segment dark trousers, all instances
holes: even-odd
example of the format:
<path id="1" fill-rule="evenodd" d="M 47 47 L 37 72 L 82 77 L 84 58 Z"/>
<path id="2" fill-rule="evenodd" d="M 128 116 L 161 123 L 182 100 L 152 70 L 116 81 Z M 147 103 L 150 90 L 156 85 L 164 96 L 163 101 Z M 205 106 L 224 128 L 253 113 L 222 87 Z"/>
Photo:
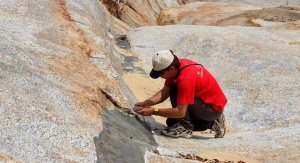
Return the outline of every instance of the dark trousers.
<path id="1" fill-rule="evenodd" d="M 210 104 L 206 104 L 199 98 L 195 97 L 194 100 L 194 104 L 189 104 L 187 110 L 185 117 L 180 119 L 170 118 L 168 118 L 166 122 L 168 126 L 171 126 L 176 123 L 179 122 L 187 129 L 189 129 L 195 131 L 203 131 L 209 129 L 211 129 L 213 124 L 214 124 L 214 120 L 219 119 L 222 113 L 223 112 L 218 112 L 212 109 L 212 107 Z M 170 87 L 170 98 L 171 104 L 173 108 L 177 106 L 177 96 L 178 90 L 176 85 L 174 84 L 173 83 Z"/>

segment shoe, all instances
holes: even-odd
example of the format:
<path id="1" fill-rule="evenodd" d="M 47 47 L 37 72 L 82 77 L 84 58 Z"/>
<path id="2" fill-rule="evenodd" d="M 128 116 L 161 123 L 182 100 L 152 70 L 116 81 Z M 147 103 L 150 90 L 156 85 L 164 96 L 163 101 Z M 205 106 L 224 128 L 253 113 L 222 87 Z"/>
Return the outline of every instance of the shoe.
<path id="1" fill-rule="evenodd" d="M 166 129 L 161 131 L 161 134 L 172 137 L 177 138 L 181 137 L 186 138 L 191 138 L 192 136 L 192 130 L 185 129 L 179 122 L 173 125 L 174 126 L 169 127 Z"/>
<path id="2" fill-rule="evenodd" d="M 215 133 L 216 131 L 215 138 L 223 138 L 225 134 L 226 130 L 225 121 L 225 116 L 222 114 L 220 118 L 214 121 L 214 126 L 213 124 L 212 129 Z"/>

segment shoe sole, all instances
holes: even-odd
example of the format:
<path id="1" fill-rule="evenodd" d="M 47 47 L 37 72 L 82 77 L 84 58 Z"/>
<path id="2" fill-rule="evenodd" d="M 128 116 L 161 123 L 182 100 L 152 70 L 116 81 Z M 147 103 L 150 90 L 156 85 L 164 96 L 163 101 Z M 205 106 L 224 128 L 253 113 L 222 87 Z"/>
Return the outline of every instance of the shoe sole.
<path id="1" fill-rule="evenodd" d="M 224 127 L 224 133 L 221 137 L 215 136 L 215 138 L 223 138 L 225 136 L 226 132 L 226 127 Z"/>
<path id="2" fill-rule="evenodd" d="M 181 138 L 179 137 L 186 138 L 190 138 L 193 136 L 191 135 L 174 135 L 166 133 L 165 134 L 162 130 L 161 134 L 167 136 L 175 138 Z"/>

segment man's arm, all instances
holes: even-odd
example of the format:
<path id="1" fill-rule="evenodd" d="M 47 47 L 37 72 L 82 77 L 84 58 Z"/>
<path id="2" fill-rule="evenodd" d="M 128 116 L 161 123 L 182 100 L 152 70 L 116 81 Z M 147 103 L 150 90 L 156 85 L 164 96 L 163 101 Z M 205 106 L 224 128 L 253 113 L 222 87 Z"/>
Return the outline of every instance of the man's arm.
<path id="1" fill-rule="evenodd" d="M 186 111 L 188 106 L 188 104 L 181 104 L 174 108 L 159 108 L 159 110 L 158 115 L 161 116 L 169 118 L 182 118 L 186 115 Z M 136 112 L 144 116 L 149 116 L 153 115 L 154 111 L 154 108 L 152 107 L 146 107 L 138 111 L 136 111 Z"/>
<path id="2" fill-rule="evenodd" d="M 156 93 L 156 94 L 142 102 L 139 102 L 135 105 L 138 106 L 143 106 L 141 107 L 152 106 L 158 104 L 164 101 L 169 97 L 170 93 L 170 88 L 166 86 L 164 86 L 161 90 Z"/>
<path id="3" fill-rule="evenodd" d="M 177 107 L 173 108 L 165 108 L 167 109 L 161 108 L 159 110 L 158 115 L 163 117 L 172 118 L 181 118 L 185 117 L 186 112 L 188 105 L 186 104 L 182 104 L 184 105 L 178 105 Z"/>

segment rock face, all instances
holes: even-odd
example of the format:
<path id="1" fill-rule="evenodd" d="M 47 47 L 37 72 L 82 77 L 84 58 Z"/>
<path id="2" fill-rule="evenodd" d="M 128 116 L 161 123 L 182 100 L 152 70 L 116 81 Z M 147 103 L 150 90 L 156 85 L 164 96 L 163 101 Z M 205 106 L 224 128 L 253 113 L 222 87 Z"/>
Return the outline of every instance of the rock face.
<path id="1" fill-rule="evenodd" d="M 300 7 L 300 2 L 297 0 L 278 0 L 274 1 L 266 0 L 252 1 L 254 0 L 178 0 L 179 4 L 185 4 L 193 2 L 220 2 L 231 3 L 242 4 L 246 4 L 258 6 L 269 7 L 287 6 L 297 7 Z"/>
<path id="2" fill-rule="evenodd" d="M 106 0 L 101 0 L 105 5 L 112 15 L 121 20 L 116 23 L 120 25 L 120 21 L 132 28 L 143 27 L 141 26 L 164 25 L 186 24 L 197 25 L 203 25 L 224 26 L 231 25 L 254 26 L 256 27 L 265 26 L 263 21 L 276 22 L 291 22 L 299 19 L 299 8 L 294 7 L 300 7 L 300 3 L 296 0 L 288 1 L 283 1 L 283 0 L 270 3 L 271 2 L 265 0 L 261 1 L 222 0 L 218 1 L 211 0 L 207 1 L 203 0 L 183 0 L 173 1 L 166 0 L 164 1 L 160 0 L 136 1 L 128 0 L 120 1 L 114 0 L 110 1 Z M 121 25 L 121 32 L 118 34 L 125 34 L 131 29 L 124 30 L 124 25 Z M 116 26 L 117 30 L 120 27 Z M 276 15 L 278 13 L 281 15 Z M 274 8 L 267 8 L 272 7 Z"/>
<path id="3" fill-rule="evenodd" d="M 281 22 L 279 23 L 287 22 L 291 22 L 296 21 L 300 19 L 300 8 L 290 7 L 285 7 L 263 8 L 254 6 L 239 4 L 220 3 L 206 2 L 195 2 L 193 3 L 189 3 L 185 5 L 176 6 L 168 8 L 164 10 L 158 15 L 157 20 L 157 25 L 172 25 L 179 24 L 202 25 L 224 26 L 233 25 L 252 26 L 257 27 L 264 26 L 256 20 L 256 19 L 272 22 Z"/>
<path id="4" fill-rule="evenodd" d="M 1 8 L 0 25 L 1 29 L 0 60 L 0 118 L 1 122 L 0 133 L 0 162 L 12 161 L 29 162 L 95 162 L 97 158 L 93 137 L 98 136 L 102 129 L 102 122 L 99 114 L 102 109 L 112 109 L 118 107 L 130 107 L 134 98 L 122 79 L 121 61 L 122 57 L 114 50 L 113 35 L 111 28 L 110 14 L 100 2 L 96 0 L 82 1 L 78 0 L 72 1 L 57 0 L 53 1 L 9 1 L 1 1 Z"/>
<path id="5" fill-rule="evenodd" d="M 195 25 L 198 24 L 209 25 L 213 22 L 216 22 L 223 19 L 243 12 L 244 11 L 250 10 L 261 9 L 258 7 L 238 4 L 218 3 L 208 3 L 196 2 L 194 3 L 189 3 L 185 5 L 176 6 L 168 8 L 162 11 L 158 16 L 157 20 L 157 24 L 161 25 L 184 24 L 191 24 Z"/>
<path id="6" fill-rule="evenodd" d="M 143 26 L 147 26 L 156 25 L 156 17 L 162 9 L 166 8 L 166 3 L 162 0 L 151 0 L 147 1 L 143 0 L 134 0 L 118 1 L 114 0 L 110 1 L 105 0 L 101 0 L 112 14 L 118 18 L 123 21 L 131 27 L 134 28 Z"/>

